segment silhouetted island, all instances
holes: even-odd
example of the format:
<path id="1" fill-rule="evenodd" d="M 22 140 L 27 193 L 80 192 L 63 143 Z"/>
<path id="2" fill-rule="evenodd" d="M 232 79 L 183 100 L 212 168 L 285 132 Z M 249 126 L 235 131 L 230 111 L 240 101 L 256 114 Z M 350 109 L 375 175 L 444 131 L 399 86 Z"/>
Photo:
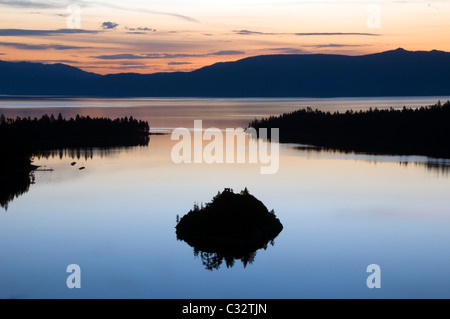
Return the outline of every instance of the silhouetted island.
<path id="1" fill-rule="evenodd" d="M 7 208 L 9 202 L 16 197 L 28 191 L 29 187 L 33 180 L 29 173 L 38 167 L 31 165 L 33 155 L 43 151 L 67 148 L 108 147 L 131 146 L 147 146 L 149 142 L 149 123 L 126 117 L 113 120 L 106 118 L 93 118 L 76 115 L 76 118 L 64 119 L 60 113 L 57 117 L 45 115 L 40 118 L 7 118 L 3 115 L 0 116 L 0 206 Z"/>
<path id="2" fill-rule="evenodd" d="M 442 158 L 450 158 L 450 101 L 443 104 L 439 102 L 434 105 L 414 109 L 410 108 L 396 109 L 370 109 L 366 111 L 347 111 L 343 113 L 337 112 L 332 113 L 308 108 L 299 110 L 276 117 L 271 117 L 253 121 L 248 125 L 256 129 L 263 128 L 279 128 L 280 136 L 280 142 L 308 144 L 324 148 L 357 152 L 408 155 L 421 155 Z"/>
<path id="3" fill-rule="evenodd" d="M 202 261 L 206 268 L 210 270 L 219 268 L 224 259 L 228 268 L 232 267 L 236 259 L 240 259 L 245 266 L 253 262 L 257 250 L 262 248 L 266 249 L 269 242 L 273 244 L 273 240 L 283 229 L 282 224 L 273 211 L 269 212 L 265 205 L 248 192 L 247 188 L 237 194 L 227 187 L 222 193 L 218 192 L 211 202 L 201 207 L 196 204 L 193 209 L 179 220 L 176 227 L 177 240 L 183 240 L 194 248 L 194 252 L 196 256 L 200 253 Z"/>

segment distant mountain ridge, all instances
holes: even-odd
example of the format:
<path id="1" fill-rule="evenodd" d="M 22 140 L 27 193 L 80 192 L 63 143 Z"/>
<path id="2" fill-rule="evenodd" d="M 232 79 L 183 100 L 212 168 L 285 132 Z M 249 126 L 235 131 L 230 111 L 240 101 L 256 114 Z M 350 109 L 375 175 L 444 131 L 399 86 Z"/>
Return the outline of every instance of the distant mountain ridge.
<path id="1" fill-rule="evenodd" d="M 55 95 L 113 97 L 357 97 L 380 96 L 429 96 L 450 94 L 450 53 L 441 51 L 407 51 L 403 49 L 398 49 L 369 55 L 353 56 L 322 54 L 290 55 L 265 55 L 245 58 L 234 62 L 221 62 L 190 72 L 180 72 L 147 74 L 127 73 L 104 75 L 86 72 L 74 67 L 63 64 L 47 64 L 23 62 L 8 62 L 0 61 L 0 95 Z"/>

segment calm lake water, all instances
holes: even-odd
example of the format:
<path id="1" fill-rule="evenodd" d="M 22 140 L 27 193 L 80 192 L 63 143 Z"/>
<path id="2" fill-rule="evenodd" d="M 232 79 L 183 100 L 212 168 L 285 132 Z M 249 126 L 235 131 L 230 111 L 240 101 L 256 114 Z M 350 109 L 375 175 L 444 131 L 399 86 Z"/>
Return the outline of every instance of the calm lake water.
<path id="1" fill-rule="evenodd" d="M 260 175 L 260 164 L 174 164 L 170 152 L 176 143 L 167 135 L 151 135 L 149 147 L 57 151 L 48 157 L 35 157 L 34 164 L 55 170 L 34 172 L 35 181 L 26 192 L 9 203 L 8 209 L 0 208 L 0 298 L 450 298 L 450 161 L 417 156 L 382 156 L 316 151 L 292 144 L 280 144 L 279 171 L 271 175 Z M 0 113 L 9 116 L 39 116 L 45 113 L 117 117 L 132 116 L 149 121 L 153 130 L 170 132 L 176 126 L 193 127 L 193 120 L 203 120 L 203 127 L 244 127 L 255 118 L 282 113 L 306 106 L 327 110 L 366 109 L 370 107 L 396 107 L 430 105 L 449 97 L 422 98 L 279 100 L 256 99 L 190 100 L 158 99 L 98 100 L 92 99 L 0 100 Z M 278 216 L 284 227 L 272 245 L 258 251 L 253 262 L 245 267 L 239 260 L 228 269 L 224 262 L 218 270 L 208 271 L 189 245 L 177 239 L 175 233 L 176 217 L 185 215 L 195 203 L 207 203 L 227 186 L 237 191 L 246 188 Z M 67 268 L 71 263 L 81 266 L 81 289 L 67 289 Z M 377 263 L 381 268 L 381 289 L 368 289 L 366 267 Z"/>

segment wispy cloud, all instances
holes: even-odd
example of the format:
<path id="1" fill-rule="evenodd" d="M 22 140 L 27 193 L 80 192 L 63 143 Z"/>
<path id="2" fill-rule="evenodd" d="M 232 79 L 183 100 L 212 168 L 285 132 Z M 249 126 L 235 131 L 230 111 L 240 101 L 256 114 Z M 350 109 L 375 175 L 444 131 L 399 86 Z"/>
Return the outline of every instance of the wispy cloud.
<path id="1" fill-rule="evenodd" d="M 4 42 L 0 42 L 0 46 L 11 47 L 22 50 L 64 50 L 85 49 L 89 47 L 75 46 L 68 45 L 54 44 L 32 44 L 18 43 Z"/>
<path id="2" fill-rule="evenodd" d="M 174 65 L 188 65 L 193 63 L 190 62 L 168 62 L 167 64 L 171 66 Z"/>
<path id="3" fill-rule="evenodd" d="M 380 36 L 380 34 L 368 33 L 354 33 L 348 32 L 350 33 L 340 32 L 333 32 L 331 33 L 294 33 L 294 35 L 299 36 Z"/>
<path id="4" fill-rule="evenodd" d="M 58 60 L 51 59 L 41 60 L 36 60 L 32 59 L 34 60 L 27 60 L 25 61 L 36 63 L 51 64 L 60 63 L 72 65 L 72 64 L 76 64 L 80 63 L 79 61 L 71 60 L 58 59 Z M 9 60 L 9 62 L 22 62 L 25 60 Z"/>
<path id="5" fill-rule="evenodd" d="M 131 27 L 125 27 L 126 30 L 130 31 L 132 31 L 127 33 L 132 33 L 143 34 L 147 32 L 156 32 L 157 30 L 152 28 L 144 27 L 135 27 L 137 28 Z"/>
<path id="6" fill-rule="evenodd" d="M 116 54 L 112 55 L 106 55 L 92 56 L 92 58 L 106 60 L 120 60 L 125 59 L 129 60 L 134 59 L 147 59 L 149 58 L 144 55 L 126 54 Z"/>
<path id="7" fill-rule="evenodd" d="M 330 43 L 328 44 L 314 44 L 302 45 L 301 48 L 284 47 L 276 48 L 268 48 L 263 50 L 266 51 L 273 51 L 278 52 L 284 54 L 309 54 L 314 53 L 308 49 L 311 48 L 317 49 L 326 48 L 342 48 L 361 47 L 366 46 L 368 45 L 358 44 L 340 44 Z"/>
<path id="8" fill-rule="evenodd" d="M 236 34 L 243 35 L 273 35 L 288 34 L 292 34 L 290 33 L 271 33 L 255 31 L 245 30 L 233 30 L 232 32 Z"/>
<path id="9" fill-rule="evenodd" d="M 122 66 L 107 66 L 109 67 L 94 65 L 89 64 L 91 65 L 81 65 L 77 66 L 78 68 L 83 69 L 104 69 L 106 68 L 110 70 L 121 70 L 140 69 L 146 69 L 150 67 L 146 65 L 142 65 Z"/>
<path id="10" fill-rule="evenodd" d="M 185 58 L 199 57 L 216 56 L 239 55 L 246 54 L 242 51 L 237 51 L 231 50 L 229 51 L 219 51 L 210 53 L 200 54 L 181 54 L 159 53 L 143 54 L 139 55 L 133 54 L 122 54 L 106 55 L 92 56 L 92 58 L 100 59 L 105 60 L 121 60 L 126 59 L 130 60 L 135 59 L 162 59 Z"/>
<path id="11" fill-rule="evenodd" d="M 107 3 L 90 2 L 90 3 L 101 6 L 107 7 L 124 11 L 129 11 L 147 13 L 151 14 L 168 16 L 173 17 L 187 21 L 192 22 L 198 23 L 198 22 L 195 18 L 188 16 L 176 13 L 171 12 L 167 12 L 152 10 L 144 8 L 135 8 L 120 6 L 115 5 Z"/>
<path id="12" fill-rule="evenodd" d="M 59 6 L 61 6 L 54 2 L 44 1 L 36 1 L 16 0 L 0 0 L 0 5 L 7 6 L 17 7 L 20 8 L 39 8 L 43 9 L 59 7 Z"/>
<path id="13" fill-rule="evenodd" d="M 43 30 L 21 29 L 0 29 L 0 36 L 51 36 L 65 34 L 96 34 L 102 31 L 93 30 L 75 29 L 67 29 L 47 30 Z"/>
<path id="14" fill-rule="evenodd" d="M 127 31 L 128 29 L 127 34 L 148 34 L 148 32 L 156 32 L 157 30 L 152 28 L 144 27 L 125 27 L 125 28 Z"/>
<path id="15" fill-rule="evenodd" d="M 123 61 L 119 63 L 120 65 L 125 66 L 145 66 L 146 64 L 138 62 L 132 61 Z M 103 63 L 105 62 L 101 62 L 99 63 Z"/>
<path id="16" fill-rule="evenodd" d="M 256 31 L 244 30 L 233 30 L 232 32 L 239 35 L 271 35 L 269 36 L 278 35 L 284 35 L 305 36 L 380 36 L 380 34 L 368 33 L 343 32 L 327 32 L 305 33 L 272 33 Z"/>
<path id="17" fill-rule="evenodd" d="M 229 50 L 225 50 L 227 51 L 219 51 L 211 53 L 206 54 L 206 55 L 211 56 L 215 56 L 232 55 L 242 55 L 246 53 L 243 51 Z"/>
<path id="18" fill-rule="evenodd" d="M 19 8 L 35 8 L 42 9 L 65 8 L 71 4 L 77 4 L 83 7 L 90 7 L 94 6 L 99 7 L 105 7 L 119 10 L 124 11 L 128 11 L 146 13 L 158 15 L 170 16 L 176 18 L 191 22 L 199 22 L 192 17 L 184 15 L 177 13 L 152 10 L 151 9 L 126 6 L 121 6 L 101 1 L 93 1 L 71 0 L 26 0 L 0 0 L 0 6 L 7 6 Z"/>
<path id="19" fill-rule="evenodd" d="M 283 48 L 270 48 L 267 50 L 275 51 L 286 54 L 300 54 L 309 53 L 303 49 L 297 48 L 281 47 Z"/>
<path id="20" fill-rule="evenodd" d="M 330 43 L 332 44 L 323 44 L 311 45 L 307 45 L 307 47 L 322 48 L 336 48 L 353 47 L 359 47 L 364 46 L 366 45 L 350 44 L 336 44 Z"/>
<path id="21" fill-rule="evenodd" d="M 51 60 L 52 62 L 61 63 L 72 64 L 76 64 L 80 63 L 79 61 L 71 60 Z"/>

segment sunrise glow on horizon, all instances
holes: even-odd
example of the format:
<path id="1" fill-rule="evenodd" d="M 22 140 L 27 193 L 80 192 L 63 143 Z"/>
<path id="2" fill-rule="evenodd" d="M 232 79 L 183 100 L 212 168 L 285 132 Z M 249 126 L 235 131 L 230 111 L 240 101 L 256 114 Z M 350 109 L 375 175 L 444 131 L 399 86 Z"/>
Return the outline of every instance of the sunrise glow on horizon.
<path id="1" fill-rule="evenodd" d="M 356 55 L 375 53 L 400 48 L 413 51 L 450 50 L 448 39 L 450 4 L 445 1 L 332 1 L 272 1 L 266 0 L 218 1 L 142 0 L 116 1 L 76 1 L 30 0 L 6 1 L 0 0 L 0 60 L 51 63 L 63 63 L 100 74 L 131 72 L 142 73 L 189 71 L 218 62 L 233 61 L 251 56 L 270 54 L 307 54 L 322 53 Z"/>

